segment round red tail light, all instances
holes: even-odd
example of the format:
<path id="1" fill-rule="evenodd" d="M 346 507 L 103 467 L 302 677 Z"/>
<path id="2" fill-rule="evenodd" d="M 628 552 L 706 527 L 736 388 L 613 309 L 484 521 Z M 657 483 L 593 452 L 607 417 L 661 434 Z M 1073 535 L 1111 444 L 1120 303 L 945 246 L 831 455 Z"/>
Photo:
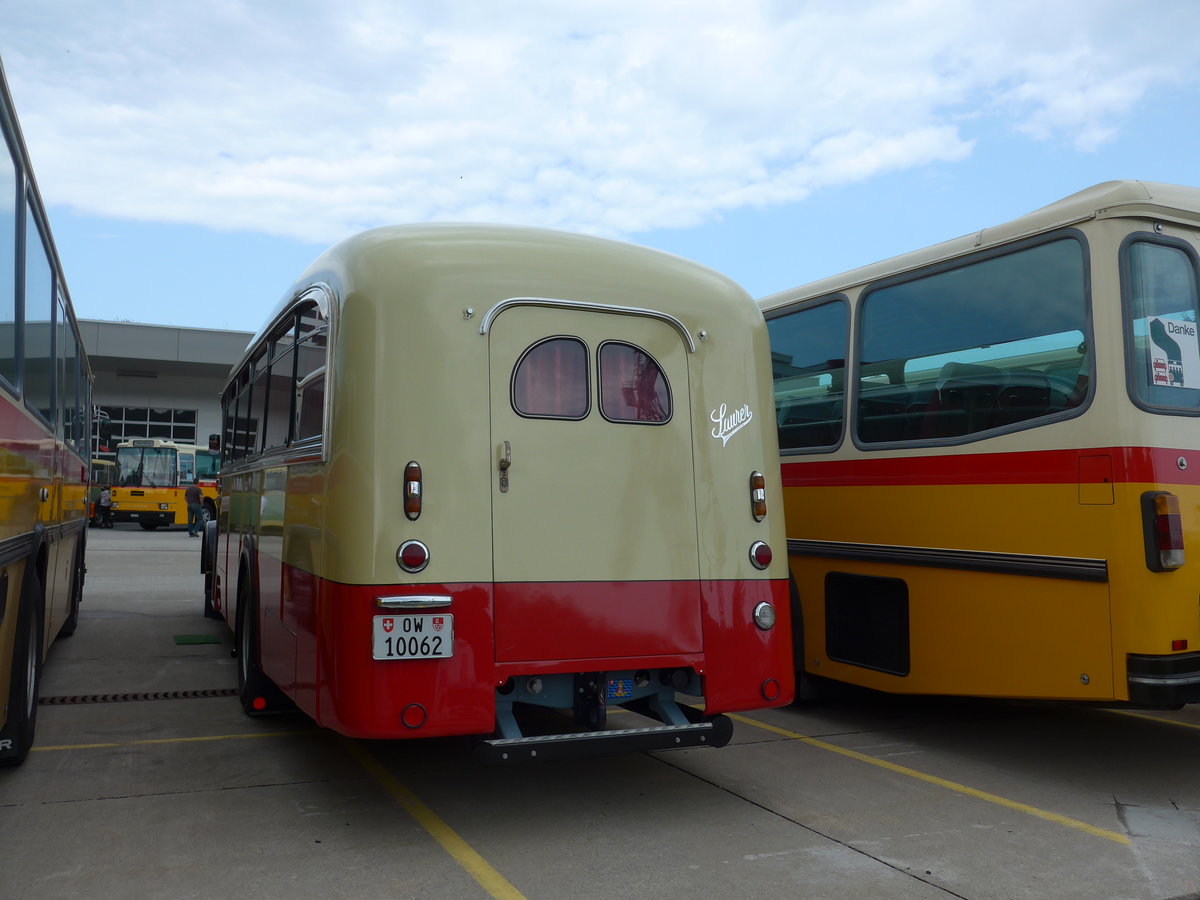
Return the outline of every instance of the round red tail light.
<path id="1" fill-rule="evenodd" d="M 411 540 L 402 544 L 397 551 L 397 562 L 404 571 L 411 573 L 421 572 L 429 563 L 429 550 L 421 541 Z"/>
<path id="2" fill-rule="evenodd" d="M 750 549 L 749 555 L 752 563 L 758 569 L 766 569 L 771 563 L 773 556 L 771 549 L 766 543 L 760 541 L 753 543 Z"/>

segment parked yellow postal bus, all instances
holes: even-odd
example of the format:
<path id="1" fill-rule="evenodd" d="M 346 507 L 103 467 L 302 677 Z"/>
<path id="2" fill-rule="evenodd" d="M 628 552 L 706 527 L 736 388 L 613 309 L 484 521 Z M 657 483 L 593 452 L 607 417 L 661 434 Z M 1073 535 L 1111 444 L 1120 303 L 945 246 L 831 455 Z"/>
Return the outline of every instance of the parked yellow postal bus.
<path id="1" fill-rule="evenodd" d="M 34 742 L 42 666 L 53 640 L 75 632 L 83 590 L 87 517 L 91 374 L 47 217 L 24 144 L 3 71 L 0 66 L 0 767 L 21 764 Z"/>
<path id="2" fill-rule="evenodd" d="M 117 483 L 111 492 L 113 521 L 121 522 L 138 522 L 143 529 L 151 530 L 164 526 L 189 524 L 185 494 L 187 487 L 194 483 L 200 487 L 203 501 L 202 518 L 205 523 L 215 515 L 220 456 L 218 451 L 191 445 L 177 444 L 168 440 L 146 438 L 128 440 L 117 445 Z"/>
<path id="3" fill-rule="evenodd" d="M 111 489 L 116 482 L 116 463 L 112 460 L 93 458 L 91 462 L 91 477 L 88 496 L 88 516 L 90 525 L 98 525 L 101 520 L 101 515 L 99 501 L 101 491 L 106 488 Z"/>
<path id="4" fill-rule="evenodd" d="M 886 691 L 1169 705 L 1200 701 L 1200 356 L 1197 339 L 1200 256 L 1200 189 L 1126 181 L 1100 184 L 1007 224 L 762 299 L 769 329 L 793 591 L 798 671 Z"/>
<path id="5" fill-rule="evenodd" d="M 251 715 L 291 701 L 320 724 L 355 737 L 481 736 L 480 754 L 492 762 L 725 742 L 732 727 L 724 712 L 787 704 L 793 693 L 786 571 L 782 525 L 771 402 L 765 321 L 745 291 L 708 269 L 659 252 L 589 237 L 517 227 L 432 225 L 375 229 L 334 246 L 295 284 L 234 369 L 225 394 L 220 510 L 205 535 L 206 613 L 223 616 L 235 630 L 242 704 Z M 530 732 L 526 707 L 566 709 L 581 731 L 567 735 Z M 607 729 L 608 710 L 634 708 L 658 722 Z"/>

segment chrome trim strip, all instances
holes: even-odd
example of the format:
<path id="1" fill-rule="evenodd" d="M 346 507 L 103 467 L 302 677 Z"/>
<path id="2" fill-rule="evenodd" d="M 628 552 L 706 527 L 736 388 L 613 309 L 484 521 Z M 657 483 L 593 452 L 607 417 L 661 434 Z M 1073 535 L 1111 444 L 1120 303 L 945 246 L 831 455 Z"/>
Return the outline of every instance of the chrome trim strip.
<path id="1" fill-rule="evenodd" d="M 7 566 L 29 557 L 37 547 L 37 536 L 33 531 L 0 541 L 0 566 Z"/>
<path id="2" fill-rule="evenodd" d="M 499 314 L 507 309 L 519 306 L 530 306 L 581 310 L 652 318 L 666 323 L 676 330 L 684 340 L 690 353 L 696 352 L 696 345 L 686 326 L 677 318 L 665 313 L 645 308 L 602 304 L 582 301 L 527 297 L 516 297 L 502 300 L 491 307 L 484 315 L 480 325 L 479 335 L 487 335 L 494 320 Z"/>
<path id="3" fill-rule="evenodd" d="M 1157 686 L 1176 686 L 1200 684 L 1200 673 L 1193 672 L 1172 676 L 1160 676 L 1128 675 L 1128 682 L 1137 684 Z"/>
<path id="4" fill-rule="evenodd" d="M 1101 559 L 1077 558 L 901 546 L 810 540 L 788 539 L 788 553 L 792 556 L 809 556 L 875 562 L 1056 578 L 1094 582 L 1108 582 L 1107 560 Z"/>
<path id="5" fill-rule="evenodd" d="M 420 609 L 443 608 L 451 606 L 453 597 L 447 596 L 423 595 L 410 595 L 410 596 L 376 597 L 375 606 L 385 609 Z"/>

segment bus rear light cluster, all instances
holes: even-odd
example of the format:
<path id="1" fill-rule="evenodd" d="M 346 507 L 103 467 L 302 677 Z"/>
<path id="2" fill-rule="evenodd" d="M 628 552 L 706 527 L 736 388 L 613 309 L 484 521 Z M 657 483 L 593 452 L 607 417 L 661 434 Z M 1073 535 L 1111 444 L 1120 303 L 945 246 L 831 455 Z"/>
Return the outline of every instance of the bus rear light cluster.
<path id="1" fill-rule="evenodd" d="M 1147 492 L 1142 495 L 1143 527 L 1145 542 L 1146 563 L 1150 570 L 1158 572 L 1176 570 L 1185 564 L 1185 555 L 1182 524 L 1177 496 L 1166 492 Z"/>
<path id="2" fill-rule="evenodd" d="M 761 472 L 753 471 L 750 477 L 751 511 L 755 522 L 761 521 L 766 517 L 767 511 L 765 477 Z"/>
<path id="3" fill-rule="evenodd" d="M 403 477 L 404 483 L 404 511 L 406 516 L 410 521 L 414 521 L 420 516 L 422 509 L 422 473 L 420 465 L 416 461 L 411 461 L 406 464 Z"/>
<path id="4" fill-rule="evenodd" d="M 773 556 L 771 549 L 765 542 L 757 541 L 750 548 L 749 555 L 751 563 L 757 568 L 764 571 L 771 563 Z"/>
<path id="5" fill-rule="evenodd" d="M 406 572 L 415 574 L 425 569 L 429 562 L 429 551 L 426 545 L 416 540 L 405 541 L 397 550 L 397 561 L 400 567 Z"/>

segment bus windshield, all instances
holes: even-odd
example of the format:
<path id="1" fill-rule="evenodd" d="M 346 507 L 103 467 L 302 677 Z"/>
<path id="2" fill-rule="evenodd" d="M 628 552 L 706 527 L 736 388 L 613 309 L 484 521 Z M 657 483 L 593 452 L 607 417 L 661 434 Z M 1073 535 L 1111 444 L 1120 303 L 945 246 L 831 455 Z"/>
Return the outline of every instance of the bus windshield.
<path id="1" fill-rule="evenodd" d="M 118 482 L 119 486 L 148 487 L 177 487 L 177 450 L 172 447 L 120 447 L 117 452 Z"/>
<path id="2" fill-rule="evenodd" d="M 196 452 L 196 474 L 197 478 L 213 478 L 220 472 L 220 455 L 219 451 L 198 449 Z"/>

